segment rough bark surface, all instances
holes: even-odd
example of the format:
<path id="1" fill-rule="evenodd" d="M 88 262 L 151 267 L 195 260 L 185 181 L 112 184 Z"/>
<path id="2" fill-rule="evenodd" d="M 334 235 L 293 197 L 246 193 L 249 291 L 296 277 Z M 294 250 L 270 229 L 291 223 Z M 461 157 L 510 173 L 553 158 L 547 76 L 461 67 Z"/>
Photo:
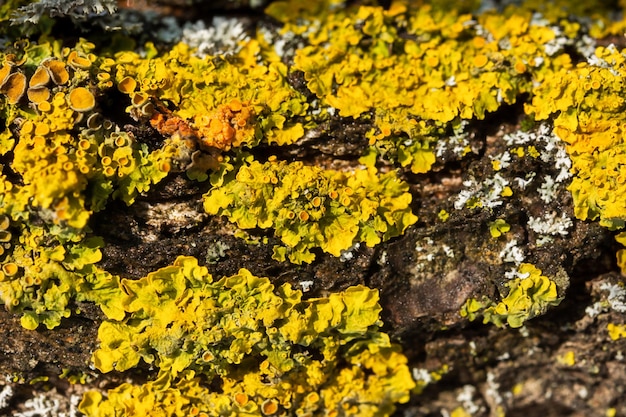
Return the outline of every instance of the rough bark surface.
<path id="1" fill-rule="evenodd" d="M 563 303 L 516 330 L 469 322 L 458 313 L 467 298 L 484 296 L 497 299 L 505 268 L 500 258 L 501 242 L 484 239 L 488 233 L 484 212 L 466 210 L 449 222 L 436 222 L 439 211 L 452 208 L 452 198 L 469 176 L 479 177 L 491 163 L 489 156 L 499 153 L 503 134 L 519 129 L 520 108 L 511 107 L 473 126 L 471 145 L 474 157 L 460 161 L 444 156 L 429 174 L 403 173 L 403 179 L 411 185 L 414 212 L 420 219 L 402 236 L 370 249 L 364 245 L 353 249 L 349 261 L 319 252 L 313 264 L 293 265 L 272 260 L 272 247 L 276 242 L 272 234 L 258 229 L 251 234 L 269 238 L 267 242 L 251 245 L 233 236 L 233 226 L 221 218 L 205 215 L 200 198 L 210 185 L 187 180 L 183 175 L 168 178 L 129 207 L 121 203 L 112 203 L 90 220 L 94 234 L 105 238 L 101 266 L 112 273 L 135 279 L 171 263 L 179 255 L 196 256 L 214 276 L 230 275 L 245 267 L 255 275 L 268 277 L 276 284 L 288 282 L 300 288 L 306 280 L 314 283 L 305 296 L 320 296 L 361 283 L 380 290 L 385 327 L 403 347 L 413 369 L 446 369 L 440 381 L 434 382 L 396 411 L 398 416 L 440 416 L 461 406 L 473 416 L 602 416 L 611 408 L 618 415 L 626 415 L 626 361 L 626 339 L 611 341 L 607 335 L 607 324 L 621 320 L 617 312 L 609 310 L 592 317 L 585 310 L 610 296 L 602 285 L 622 281 L 614 259 L 616 248 L 611 233 L 594 223 L 575 220 L 569 237 L 557 237 L 548 250 L 536 245 L 534 233 L 515 223 L 509 233 L 518 238 L 524 247 L 533 249 L 528 260 L 558 281 Z M 114 374 L 101 375 L 90 368 L 90 357 L 97 345 L 97 327 L 104 317 L 97 307 L 87 304 L 75 305 L 76 312 L 57 329 L 30 331 L 20 327 L 19 317 L 0 308 L 0 372 L 15 392 L 0 411 L 0 416 L 27 409 L 24 402 L 42 392 L 62 402 L 59 409 L 67 412 L 74 397 L 90 387 L 106 388 L 129 376 Z M 354 166 L 362 148 L 365 126 L 337 117 L 330 125 L 296 145 L 284 148 L 258 147 L 252 152 L 259 157 L 279 153 L 282 158 L 296 157 L 309 163 L 327 167 Z M 501 218 L 524 220 L 547 207 L 536 195 L 518 195 L 497 210 Z M 571 213 L 571 197 L 566 192 L 553 204 L 553 211 Z M 520 172 L 544 172 L 553 168 L 537 160 L 535 165 L 519 166 Z M 75 386 L 59 376 L 65 372 L 87 383 Z M 137 382 L 151 371 L 146 365 L 131 377 Z M 169 5 L 181 13 L 190 11 Z M 296 87 L 301 80 L 291 80 Z"/>

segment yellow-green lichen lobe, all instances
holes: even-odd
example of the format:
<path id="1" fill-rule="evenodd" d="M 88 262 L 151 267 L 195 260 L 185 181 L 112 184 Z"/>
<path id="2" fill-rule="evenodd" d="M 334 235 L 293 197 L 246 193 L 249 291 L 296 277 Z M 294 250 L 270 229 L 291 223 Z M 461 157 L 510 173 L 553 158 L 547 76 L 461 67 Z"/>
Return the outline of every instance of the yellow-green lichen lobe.
<path id="1" fill-rule="evenodd" d="M 513 328 L 521 327 L 526 321 L 546 312 L 549 307 L 558 305 L 562 299 L 558 296 L 556 283 L 543 275 L 540 270 L 531 264 L 522 264 L 517 271 L 522 276 L 512 279 L 506 284 L 509 290 L 507 294 L 497 303 L 486 298 L 482 300 L 468 299 L 461 309 L 460 315 L 472 321 L 482 315 L 484 324 L 490 322 L 497 326 L 501 327 L 507 324 Z"/>
<path id="2" fill-rule="evenodd" d="M 387 335 L 378 330 L 380 310 L 377 291 L 361 286 L 353 287 L 325 298 L 302 300 L 301 293 L 286 285 L 276 288 L 265 278 L 260 278 L 243 269 L 237 274 L 215 281 L 193 257 L 179 257 L 174 264 L 136 281 L 122 280 L 123 293 L 122 304 L 127 317 L 105 321 L 99 328 L 100 347 L 93 355 L 94 364 L 102 372 L 129 370 L 144 361 L 159 368 L 158 378 L 143 385 L 125 384 L 108 392 L 106 399 L 98 392 L 87 393 L 79 408 L 88 415 L 141 415 L 129 402 L 143 398 L 142 407 L 166 407 L 168 415 L 186 415 L 195 409 L 214 416 L 245 411 L 253 415 L 264 415 L 263 408 L 271 403 L 288 414 L 317 413 L 339 409 L 354 415 L 390 415 L 394 403 L 407 401 L 414 383 L 403 356 Z M 220 389 L 209 389 L 198 377 L 219 383 Z M 348 406 L 344 398 L 352 398 Z"/>

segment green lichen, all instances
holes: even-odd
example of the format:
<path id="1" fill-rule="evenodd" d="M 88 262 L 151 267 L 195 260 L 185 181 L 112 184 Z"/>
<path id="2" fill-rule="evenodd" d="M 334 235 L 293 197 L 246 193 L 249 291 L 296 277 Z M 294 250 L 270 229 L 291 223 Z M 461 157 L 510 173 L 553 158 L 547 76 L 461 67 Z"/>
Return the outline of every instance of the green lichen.
<path id="1" fill-rule="evenodd" d="M 122 305 L 127 316 L 122 320 L 109 320 L 102 323 L 98 332 L 100 348 L 93 353 L 94 365 L 102 372 L 129 370 L 143 361 L 159 368 L 158 378 L 143 385 L 125 384 L 109 392 L 106 400 L 97 392 L 88 394 L 81 404 L 81 411 L 93 416 L 140 415 L 154 408 L 169 416 L 195 415 L 202 412 L 211 416 L 230 414 L 265 415 L 270 408 L 296 415 L 332 413 L 366 416 L 391 415 L 394 403 L 407 401 L 414 384 L 406 364 L 406 359 L 380 330 L 378 293 L 361 285 L 323 298 L 303 300 L 300 293 L 287 284 L 275 289 L 268 279 L 256 277 L 243 268 L 238 274 L 215 281 L 192 257 L 179 257 L 173 265 L 152 273 L 139 280 L 122 280 Z M 140 409 L 133 405 L 141 399 Z"/>

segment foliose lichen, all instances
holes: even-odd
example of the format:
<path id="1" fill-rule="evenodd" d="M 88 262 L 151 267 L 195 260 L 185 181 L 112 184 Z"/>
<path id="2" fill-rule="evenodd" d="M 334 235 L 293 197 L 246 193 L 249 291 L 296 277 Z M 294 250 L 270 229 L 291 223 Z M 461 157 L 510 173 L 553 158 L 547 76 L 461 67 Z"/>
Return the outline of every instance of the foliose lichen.
<path id="1" fill-rule="evenodd" d="M 360 169 L 349 173 L 304 165 L 300 162 L 287 163 L 271 160 L 263 164 L 249 159 L 224 179 L 223 185 L 215 187 L 205 196 L 204 207 L 209 214 L 225 215 L 241 229 L 263 228 L 274 228 L 276 236 L 280 238 L 284 245 L 274 247 L 274 258 L 283 261 L 288 258 L 293 263 L 310 262 L 316 257 L 310 250 L 317 247 L 337 257 L 356 243 L 363 242 L 370 247 L 403 233 L 405 229 L 418 219 L 410 211 L 411 196 L 408 192 L 408 186 L 391 173 L 379 176 L 371 169 Z"/>
<path id="2" fill-rule="evenodd" d="M 101 347 L 92 354 L 95 367 L 103 372 L 129 370 L 142 361 L 159 368 L 158 378 L 143 385 L 124 384 L 109 392 L 106 399 L 98 392 L 87 393 L 81 404 L 80 411 L 93 416 L 144 415 L 157 406 L 164 415 L 176 416 L 191 415 L 316 415 L 322 413 L 373 416 L 390 415 L 396 402 L 406 402 L 414 383 L 404 357 L 380 329 L 378 292 L 362 286 L 353 287 L 325 298 L 302 300 L 302 294 L 288 284 L 275 288 L 267 278 L 260 278 L 243 269 L 237 274 L 215 281 L 194 257 L 179 257 L 173 265 L 152 273 L 139 280 L 122 280 L 122 305 L 126 315 L 122 320 L 116 319 L 103 322 L 97 332 Z"/>
<path id="3" fill-rule="evenodd" d="M 488 299 L 478 300 L 469 298 L 461 310 L 461 315 L 473 321 L 479 316 L 483 317 L 484 324 L 489 322 L 501 327 L 506 323 L 513 328 L 521 327 L 525 321 L 544 313 L 549 307 L 558 305 L 561 300 L 558 296 L 556 284 L 548 278 L 542 275 L 540 270 L 530 264 L 522 264 L 517 271 L 520 276 L 507 282 L 508 292 L 500 302 L 496 303 Z"/>
<path id="4" fill-rule="evenodd" d="M 546 205 L 556 201 L 566 186 L 573 196 L 574 215 L 618 231 L 626 226 L 624 210 L 624 53 L 614 46 L 596 46 L 594 38 L 623 33 L 626 21 L 610 21 L 604 2 L 528 1 L 494 10 L 482 10 L 480 1 L 393 1 L 386 9 L 371 2 L 311 1 L 275 1 L 265 11 L 275 21 L 243 36 L 238 25 L 228 51 L 216 44 L 206 45 L 180 30 L 183 41 L 167 48 L 151 43 L 137 46 L 132 39 L 116 33 L 105 46 L 90 38 L 62 42 L 50 37 L 55 15 L 68 14 L 75 23 L 115 11 L 111 1 L 39 2 L 8 1 L 0 5 L 0 22 L 25 23 L 38 35 L 25 38 L 9 25 L 0 26 L 0 158 L 0 303 L 21 315 L 24 328 L 57 327 L 76 301 L 95 302 L 109 318 L 99 327 L 100 348 L 93 354 L 94 363 L 101 372 L 132 370 L 143 362 L 158 368 L 158 376 L 141 385 L 127 382 L 104 396 L 96 391 L 85 396 L 81 408 L 87 415 L 145 414 L 164 406 L 169 415 L 272 414 L 390 415 L 394 402 L 405 402 L 414 384 L 399 350 L 380 329 L 378 294 L 362 286 L 323 298 L 305 299 L 288 285 L 277 287 L 247 271 L 214 281 L 195 259 L 182 257 L 175 264 L 136 280 L 115 276 L 99 267 L 104 241 L 91 232 L 92 215 L 117 198 L 129 205 L 170 174 L 184 172 L 191 180 L 208 181 L 203 207 L 210 215 L 222 215 L 241 229 L 266 229 L 282 242 L 274 247 L 274 259 L 300 264 L 323 252 L 346 261 L 351 249 L 362 243 L 369 247 L 401 235 L 417 221 L 405 176 L 425 174 L 440 163 L 473 155 L 467 125 L 522 101 L 531 132 L 503 136 L 502 152 L 492 155 L 487 177 L 467 176 L 453 202 L 436 216 L 441 222 L 453 221 L 457 211 L 487 212 L 484 230 L 499 244 L 498 261 L 510 267 L 499 300 L 468 298 L 461 315 L 515 328 L 561 301 L 556 282 L 526 260 L 528 253 L 518 245 L 511 219 L 501 217 L 498 211 L 511 196 L 534 192 Z M 350 120 L 367 126 L 362 154 L 343 171 L 253 154 L 256 149 L 286 148 L 322 136 L 330 122 Z M 567 235 L 573 224 L 569 214 L 553 211 L 529 215 L 524 227 L 539 248 Z M 551 165 L 555 175 L 521 174 L 517 168 L 527 157 Z M 142 125 L 159 140 L 149 142 L 116 120 Z M 608 329 L 612 338 L 623 337 L 621 324 Z M 618 262 L 624 268 L 626 252 L 619 251 Z M 591 22 L 570 18 L 575 15 L 591 16 Z M 446 257 L 455 258 L 449 247 L 441 247 Z"/>

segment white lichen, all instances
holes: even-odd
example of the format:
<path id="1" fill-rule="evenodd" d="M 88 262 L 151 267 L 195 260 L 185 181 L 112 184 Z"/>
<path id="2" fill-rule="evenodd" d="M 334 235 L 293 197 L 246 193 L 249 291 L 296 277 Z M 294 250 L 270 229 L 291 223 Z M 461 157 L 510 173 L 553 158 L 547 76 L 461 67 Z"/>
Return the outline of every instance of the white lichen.
<path id="1" fill-rule="evenodd" d="M 340 260 L 341 262 L 345 262 L 349 261 L 353 259 L 355 255 L 355 252 L 359 250 L 360 246 L 359 242 L 355 243 L 351 247 L 346 250 L 343 250 L 340 255 Z"/>
<path id="2" fill-rule="evenodd" d="M 453 135 L 449 137 L 438 140 L 435 145 L 435 154 L 438 158 L 442 158 L 449 149 L 456 157 L 461 157 L 466 153 L 470 143 L 469 138 L 470 134 L 466 128 L 469 124 L 468 120 L 463 120 L 453 128 Z"/>
<path id="3" fill-rule="evenodd" d="M 459 393 L 456 398 L 456 399 L 462 406 L 465 411 L 471 415 L 474 415 L 478 413 L 483 411 L 482 407 L 477 404 L 474 399 L 476 392 L 476 388 L 471 385 L 464 385 Z"/>
<path id="4" fill-rule="evenodd" d="M 51 416 L 59 417 L 61 416 L 60 409 L 60 401 L 55 398 L 50 398 L 43 394 L 38 394 L 38 395 L 24 402 L 25 411 L 13 414 L 14 417 L 30 417 Z"/>
<path id="5" fill-rule="evenodd" d="M 188 22 L 183 26 L 181 41 L 196 49 L 196 55 L 200 57 L 220 55 L 230 55 L 235 54 L 241 50 L 243 44 L 250 40 L 249 34 L 246 29 L 246 21 L 242 18 L 215 16 L 212 20 L 210 25 L 207 27 L 204 21 Z"/>
<path id="6" fill-rule="evenodd" d="M 502 195 L 505 190 L 510 184 L 508 180 L 498 173 L 495 173 L 492 178 L 487 178 L 480 182 L 475 178 L 462 182 L 466 188 L 459 193 L 454 203 L 455 209 L 459 210 L 469 205 L 481 207 L 489 209 L 493 209 L 503 204 Z"/>
<path id="7" fill-rule="evenodd" d="M 547 175 L 538 190 L 540 199 L 546 203 L 551 203 L 555 199 L 556 195 L 556 184 L 553 178 Z"/>
<path id="8" fill-rule="evenodd" d="M 553 212 L 546 213 L 540 217 L 529 216 L 528 227 L 536 233 L 540 235 L 539 239 L 537 241 L 538 245 L 542 245 L 552 240 L 551 236 L 568 236 L 569 230 L 573 225 L 573 220 L 564 213 L 559 216 L 556 212 L 552 211 Z"/>
<path id="9" fill-rule="evenodd" d="M 505 403 L 505 398 L 509 398 L 512 394 L 509 392 L 503 394 L 501 393 L 500 384 L 496 381 L 495 374 L 491 372 L 487 372 L 487 376 L 485 385 L 484 394 L 486 400 L 490 406 L 501 406 Z"/>
<path id="10" fill-rule="evenodd" d="M 4 409 L 4 408 L 8 407 L 10 399 L 13 397 L 13 390 L 11 386 L 9 385 L 5 385 L 0 392 L 0 410 Z"/>
<path id="11" fill-rule="evenodd" d="M 513 240 L 508 241 L 505 246 L 501 251 L 499 255 L 503 262 L 515 263 L 513 264 L 518 265 L 524 261 L 525 257 L 523 250 L 519 247 L 516 239 L 511 239 Z"/>
<path id="12" fill-rule="evenodd" d="M 592 305 L 587 307 L 585 311 L 588 316 L 594 317 L 601 313 L 610 310 L 608 309 L 621 313 L 626 312 L 626 289 L 622 286 L 616 284 L 612 284 L 608 282 L 604 282 L 599 287 L 600 290 L 608 293 L 606 297 L 606 301 L 600 301 L 596 302 Z"/>
<path id="13" fill-rule="evenodd" d="M 304 281 L 299 281 L 298 283 L 303 293 L 310 291 L 310 290 L 314 284 L 315 283 L 311 280 L 302 280 Z"/>
<path id="14" fill-rule="evenodd" d="M 427 385 L 434 381 L 431 374 L 427 369 L 423 368 L 417 368 L 417 367 L 412 369 L 412 375 L 414 380 L 423 382 L 423 383 Z"/>

